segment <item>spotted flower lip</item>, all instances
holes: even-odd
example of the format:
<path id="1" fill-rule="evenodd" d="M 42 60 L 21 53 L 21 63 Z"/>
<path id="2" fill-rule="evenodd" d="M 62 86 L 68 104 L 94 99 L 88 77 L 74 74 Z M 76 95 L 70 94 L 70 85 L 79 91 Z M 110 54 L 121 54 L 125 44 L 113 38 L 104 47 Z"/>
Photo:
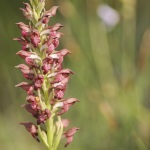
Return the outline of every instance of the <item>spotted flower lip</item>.
<path id="1" fill-rule="evenodd" d="M 39 36 L 38 30 L 34 29 L 31 33 L 30 37 L 31 39 L 31 43 L 33 44 L 34 48 L 37 48 L 40 42 L 40 34 Z"/>
<path id="2" fill-rule="evenodd" d="M 37 76 L 34 80 L 34 89 L 36 90 L 41 88 L 44 81 L 44 79 L 43 74 L 42 76 L 41 74 Z"/>
<path id="3" fill-rule="evenodd" d="M 37 97 L 33 95 L 28 95 L 26 98 L 26 99 L 28 103 L 34 103 L 39 102 L 39 101 L 38 97 Z"/>
<path id="4" fill-rule="evenodd" d="M 13 38 L 21 44 L 21 50 L 15 53 L 25 62 L 15 66 L 17 68 L 21 71 L 24 77 L 28 81 L 17 84 L 16 86 L 21 88 L 27 93 L 26 99 L 26 103 L 21 106 L 35 119 L 35 123 L 27 122 L 22 122 L 19 124 L 23 125 L 33 138 L 42 143 L 46 146 L 47 150 L 57 150 L 58 145 L 63 135 L 67 140 L 65 147 L 66 147 L 73 141 L 73 137 L 76 132 L 80 128 L 74 127 L 66 131 L 64 131 L 69 125 L 71 121 L 62 118 L 63 114 L 69 111 L 70 107 L 71 107 L 77 102 L 79 102 L 79 100 L 75 98 L 64 98 L 65 92 L 67 88 L 67 85 L 71 76 L 75 73 L 68 68 L 63 68 L 63 63 L 64 59 L 67 55 L 72 53 L 68 49 L 64 48 L 58 51 L 59 45 L 59 41 L 64 34 L 59 31 L 63 26 L 59 23 L 49 26 L 49 22 L 51 18 L 55 16 L 59 6 L 53 6 L 50 10 L 45 11 L 45 0 L 30 0 L 30 3 L 24 3 L 24 8 L 21 8 L 24 16 L 30 23 L 26 24 L 22 22 L 16 23 L 21 32 L 21 37 Z"/>
<path id="5" fill-rule="evenodd" d="M 38 125 L 46 122 L 46 120 L 50 118 L 51 114 L 50 110 L 48 109 L 46 109 L 42 111 L 39 115 L 37 119 L 37 123 Z"/>

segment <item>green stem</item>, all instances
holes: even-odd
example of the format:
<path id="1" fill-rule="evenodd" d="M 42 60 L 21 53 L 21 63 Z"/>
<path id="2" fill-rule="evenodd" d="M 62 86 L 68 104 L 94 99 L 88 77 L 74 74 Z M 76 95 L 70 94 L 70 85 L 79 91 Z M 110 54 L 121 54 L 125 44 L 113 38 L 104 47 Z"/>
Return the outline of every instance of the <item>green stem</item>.
<path id="1" fill-rule="evenodd" d="M 42 110 L 43 110 L 47 107 L 43 104 L 45 103 L 42 101 L 41 92 L 38 88 L 38 95 L 40 102 L 41 108 L 42 106 Z"/>
<path id="2" fill-rule="evenodd" d="M 41 140 L 45 145 L 48 149 L 49 147 L 49 146 L 47 142 L 47 138 L 45 132 L 42 131 L 39 125 L 38 126 L 38 133 Z"/>
<path id="3" fill-rule="evenodd" d="M 54 150 L 53 147 L 53 143 L 54 133 L 53 118 L 53 114 L 51 114 L 51 117 L 47 120 L 46 124 L 47 132 L 47 139 L 49 146 L 48 150 Z M 46 82 L 45 80 L 43 84 L 44 98 L 46 106 L 50 111 L 51 109 L 51 108 L 50 104 L 48 91 L 46 84 Z M 53 98 L 51 97 L 50 97 L 51 100 Z"/>
<path id="4" fill-rule="evenodd" d="M 48 119 L 46 123 L 47 133 L 47 137 L 49 146 L 49 150 L 53 150 L 53 139 L 54 135 L 53 126 L 53 118 L 52 117 Z"/>
<path id="5" fill-rule="evenodd" d="M 54 145 L 54 150 L 57 150 L 57 148 L 60 142 L 63 132 L 63 124 L 62 124 L 60 116 L 58 116 L 58 120 L 60 124 L 60 127 L 59 127 L 55 136 Z"/>
<path id="6" fill-rule="evenodd" d="M 49 99 L 48 88 L 46 82 L 46 80 L 48 79 L 44 78 L 43 86 L 44 96 L 45 103 L 48 109 L 49 109 L 50 111 L 51 107 Z M 52 98 L 51 97 L 51 99 L 52 99 Z"/>

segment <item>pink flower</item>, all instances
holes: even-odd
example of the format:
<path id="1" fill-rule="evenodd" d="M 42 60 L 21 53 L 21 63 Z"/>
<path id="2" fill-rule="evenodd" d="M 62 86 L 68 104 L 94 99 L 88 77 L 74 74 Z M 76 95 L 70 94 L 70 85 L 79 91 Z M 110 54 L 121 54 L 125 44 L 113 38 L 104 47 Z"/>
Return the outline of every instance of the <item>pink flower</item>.
<path id="1" fill-rule="evenodd" d="M 29 72 L 30 69 L 27 65 L 23 64 L 19 64 L 19 65 L 15 67 L 18 68 L 24 73 L 29 73 L 30 71 Z"/>
<path id="2" fill-rule="evenodd" d="M 70 74 L 75 74 L 69 69 L 64 69 L 62 70 L 61 70 L 55 75 L 54 80 L 52 83 L 52 84 L 57 83 L 62 81 L 66 78 L 69 77 Z"/>
<path id="3" fill-rule="evenodd" d="M 30 30 L 30 29 L 29 25 L 24 24 L 23 22 L 21 22 L 17 23 L 18 26 L 21 30 L 22 36 L 25 37 L 29 36 Z"/>
<path id="4" fill-rule="evenodd" d="M 16 54 L 20 56 L 20 57 L 24 59 L 27 64 L 33 67 L 38 67 L 38 62 L 42 60 L 41 59 L 37 54 L 33 52 L 30 52 L 22 50 L 16 53 Z"/>
<path id="5" fill-rule="evenodd" d="M 26 122 L 28 123 L 20 123 L 20 124 L 25 126 L 26 129 L 33 137 L 34 138 L 39 142 L 38 136 L 37 125 L 36 127 L 33 123 L 29 122 Z"/>
<path id="6" fill-rule="evenodd" d="M 31 56 L 33 53 L 24 51 L 22 50 L 21 50 L 16 53 L 16 54 L 20 56 L 20 57 L 24 59 Z"/>
<path id="7" fill-rule="evenodd" d="M 59 23 L 56 23 L 56 24 L 48 28 L 52 29 L 50 30 L 53 31 L 57 31 L 62 27 L 64 26 Z"/>
<path id="8" fill-rule="evenodd" d="M 30 45 L 29 41 L 23 37 L 19 38 L 14 38 L 14 40 L 18 41 L 22 46 L 22 50 L 27 51 L 28 51 L 31 46 Z"/>
<path id="9" fill-rule="evenodd" d="M 32 8 L 31 7 L 28 3 L 23 3 L 25 4 L 25 8 L 20 8 L 23 12 L 23 14 L 25 17 L 26 18 L 29 20 L 32 20 L 33 16 Z"/>
<path id="10" fill-rule="evenodd" d="M 55 95 L 55 99 L 62 99 L 64 96 L 64 90 L 56 89 L 54 91 Z"/>
<path id="11" fill-rule="evenodd" d="M 66 49 L 63 49 L 59 51 L 56 51 L 48 56 L 52 58 L 55 60 L 57 60 L 57 63 L 60 64 L 63 62 L 63 59 L 65 55 L 70 54 L 72 53 L 70 51 Z"/>
<path id="12" fill-rule="evenodd" d="M 75 98 L 68 98 L 70 99 L 66 99 L 62 101 L 58 102 L 54 105 L 54 108 L 58 108 L 61 107 L 61 111 L 57 113 L 59 114 L 57 115 L 61 115 L 69 110 L 70 107 L 77 102 L 79 102 L 79 100 Z"/>
<path id="13" fill-rule="evenodd" d="M 27 66 L 23 64 L 19 64 L 21 65 L 16 66 L 16 68 L 20 68 L 20 69 L 22 72 L 24 77 L 29 80 L 33 80 L 35 77 L 33 70 Z"/>
<path id="14" fill-rule="evenodd" d="M 54 38 L 49 37 L 47 41 L 44 42 L 40 49 L 40 51 L 43 51 L 45 48 L 47 53 L 51 53 L 57 48 L 59 44 L 59 40 L 57 38 L 53 39 Z"/>
<path id="15" fill-rule="evenodd" d="M 43 61 L 42 69 L 44 74 L 46 74 L 50 71 L 53 61 L 51 58 L 45 58 Z"/>
<path id="16" fill-rule="evenodd" d="M 46 11 L 40 20 L 37 24 L 36 26 L 38 26 L 42 24 L 47 24 L 49 21 L 51 17 L 55 16 L 56 12 L 58 8 L 58 6 L 54 6 L 48 11 Z"/>
<path id="17" fill-rule="evenodd" d="M 37 118 L 37 117 L 39 113 L 40 108 L 38 104 L 34 102 L 32 103 L 31 103 L 23 105 L 21 106 L 23 107 L 36 118 Z"/>
<path id="18" fill-rule="evenodd" d="M 22 82 L 18 84 L 17 83 L 16 87 L 20 87 L 26 91 L 28 95 L 33 95 L 34 93 L 34 89 L 33 84 L 30 84 L 26 82 Z"/>
<path id="19" fill-rule="evenodd" d="M 71 122 L 67 119 L 63 119 L 61 120 L 63 124 L 64 129 L 65 128 L 67 128 L 70 123 Z"/>
<path id="20" fill-rule="evenodd" d="M 41 74 L 37 76 L 34 81 L 34 89 L 36 90 L 42 87 L 42 86 L 44 79 L 43 74 L 42 76 Z"/>
<path id="21" fill-rule="evenodd" d="M 49 26 L 44 29 L 41 33 L 41 35 L 46 34 L 50 35 L 53 39 L 55 37 L 57 32 L 55 31 L 57 31 L 62 27 L 64 26 L 58 23 L 57 23 L 53 26 Z"/>
<path id="22" fill-rule="evenodd" d="M 65 132 L 64 135 L 67 139 L 67 141 L 65 145 L 66 148 L 73 140 L 73 135 L 77 132 L 75 131 L 79 130 L 79 128 L 74 127 L 70 129 Z"/>
<path id="23" fill-rule="evenodd" d="M 69 110 L 69 106 L 67 102 L 65 101 L 64 100 L 63 105 L 61 111 L 57 114 L 60 115 L 61 115 Z"/>
<path id="24" fill-rule="evenodd" d="M 41 112 L 41 115 L 40 113 L 37 119 L 37 123 L 38 125 L 42 123 L 45 123 L 47 119 L 49 119 L 51 115 L 50 111 L 47 109 L 45 109 L 45 110 Z"/>
<path id="25" fill-rule="evenodd" d="M 69 107 L 76 103 L 76 102 L 80 102 L 78 99 L 74 98 L 68 98 L 70 99 L 66 99 L 66 101 L 69 106 Z"/>
<path id="26" fill-rule="evenodd" d="M 40 43 L 40 34 L 39 36 L 38 30 L 36 30 L 34 29 L 31 33 L 30 37 L 31 39 L 31 43 L 33 44 L 34 48 L 37 48 L 39 43 Z"/>
<path id="27" fill-rule="evenodd" d="M 61 115 L 69 110 L 70 106 L 71 106 L 77 102 L 78 102 L 80 101 L 75 98 L 70 98 L 65 100 L 64 99 L 63 104 L 61 110 L 58 114 L 59 115 Z"/>
<path id="28" fill-rule="evenodd" d="M 35 95 L 28 95 L 26 98 L 27 102 L 30 103 L 34 103 L 38 102 L 37 98 L 39 98 L 34 96 Z"/>
<path id="29" fill-rule="evenodd" d="M 61 121 L 57 121 L 56 124 L 57 128 L 60 128 L 61 124 L 63 124 L 63 128 L 67 128 L 70 123 L 71 122 L 67 119 L 61 119 Z"/>

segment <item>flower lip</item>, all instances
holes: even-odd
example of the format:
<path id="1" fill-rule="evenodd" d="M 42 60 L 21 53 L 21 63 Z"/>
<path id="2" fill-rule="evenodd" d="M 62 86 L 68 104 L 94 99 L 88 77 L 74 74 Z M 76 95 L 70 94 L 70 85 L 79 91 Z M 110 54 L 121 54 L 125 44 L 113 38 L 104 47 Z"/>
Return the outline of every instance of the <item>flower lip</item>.
<path id="1" fill-rule="evenodd" d="M 16 68 L 25 69 L 29 70 L 27 69 L 31 69 L 29 67 L 24 64 L 20 64 L 16 66 L 14 67 Z"/>
<path id="2" fill-rule="evenodd" d="M 57 23 L 53 26 L 48 26 L 47 29 L 51 29 L 52 31 L 56 31 L 60 29 L 60 28 L 65 26 L 61 25 L 63 24 Z"/>
<path id="3" fill-rule="evenodd" d="M 20 52 L 19 50 L 16 54 L 20 56 L 22 58 L 29 57 L 30 55 L 28 52 L 20 50 Z"/>
<path id="4" fill-rule="evenodd" d="M 26 82 L 22 82 L 14 86 L 16 87 L 20 87 L 24 85 L 28 85 L 28 83 Z"/>
<path id="5" fill-rule="evenodd" d="M 67 68 L 62 70 L 58 73 L 63 74 L 75 74 L 73 71 Z"/>
<path id="6" fill-rule="evenodd" d="M 67 137 L 73 136 L 76 132 L 76 131 L 80 129 L 81 128 L 76 127 L 72 127 L 72 128 L 68 130 L 63 134 Z"/>
<path id="7" fill-rule="evenodd" d="M 24 24 L 23 22 L 18 22 L 20 23 L 16 23 L 20 29 L 29 31 L 29 25 Z"/>

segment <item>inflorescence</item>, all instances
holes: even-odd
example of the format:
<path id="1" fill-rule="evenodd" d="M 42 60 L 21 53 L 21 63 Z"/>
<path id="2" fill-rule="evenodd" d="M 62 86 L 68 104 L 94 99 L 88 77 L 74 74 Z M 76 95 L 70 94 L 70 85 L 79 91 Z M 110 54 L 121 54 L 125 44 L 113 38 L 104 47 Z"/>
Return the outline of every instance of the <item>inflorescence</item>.
<path id="1" fill-rule="evenodd" d="M 21 50 L 17 53 L 25 62 L 25 64 L 20 64 L 15 68 L 19 68 L 23 74 L 23 76 L 30 82 L 22 82 L 15 86 L 20 87 L 26 91 L 27 95 L 26 100 L 27 104 L 22 105 L 36 120 L 35 124 L 30 122 L 22 123 L 30 134 L 38 141 L 42 141 L 44 143 L 48 150 L 56 150 L 60 141 L 61 137 L 66 137 L 67 141 L 65 147 L 73 141 L 73 136 L 79 128 L 74 127 L 64 132 L 64 128 L 68 127 L 69 121 L 68 119 L 62 119 L 62 115 L 69 110 L 70 106 L 79 101 L 75 98 L 71 98 L 65 99 L 64 95 L 70 75 L 74 73 L 69 69 L 63 69 L 62 64 L 65 56 L 71 52 L 68 49 L 56 50 L 59 44 L 59 39 L 63 34 L 57 31 L 64 26 L 58 23 L 52 26 L 47 25 L 52 17 L 55 16 L 58 6 L 54 6 L 49 10 L 45 12 L 45 0 L 30 0 L 30 4 L 24 2 L 25 8 L 20 8 L 23 12 L 24 17 L 30 21 L 28 25 L 22 22 L 16 23 L 21 30 L 22 37 L 15 38 L 22 46 Z"/>

